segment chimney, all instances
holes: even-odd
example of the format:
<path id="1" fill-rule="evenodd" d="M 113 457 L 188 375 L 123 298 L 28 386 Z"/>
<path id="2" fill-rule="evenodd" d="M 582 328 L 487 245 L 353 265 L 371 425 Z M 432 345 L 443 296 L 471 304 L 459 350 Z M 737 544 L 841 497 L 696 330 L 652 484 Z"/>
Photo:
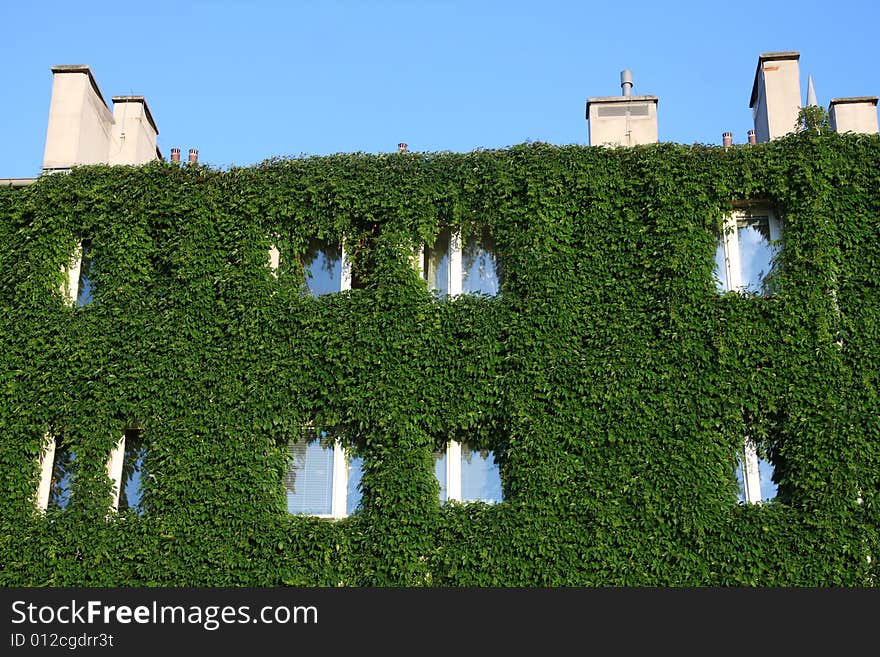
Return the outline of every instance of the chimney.
<path id="1" fill-rule="evenodd" d="M 864 96 L 862 97 L 832 98 L 829 107 L 829 116 L 832 129 L 839 133 L 851 132 L 869 134 L 878 134 L 878 117 L 877 110 L 878 96 Z"/>
<path id="2" fill-rule="evenodd" d="M 596 146 L 631 146 L 658 142 L 657 113 L 658 97 L 651 95 L 632 95 L 633 77 L 632 70 L 623 70 L 620 74 L 622 95 L 587 98 L 585 117 L 589 123 L 589 144 Z"/>
<path id="3" fill-rule="evenodd" d="M 189 163 L 193 164 L 198 163 L 198 150 L 193 148 L 192 148 L 190 149 L 189 150 Z"/>
<path id="4" fill-rule="evenodd" d="M 111 128 L 111 142 L 113 146 L 109 151 L 109 164 L 139 165 L 156 159 L 158 129 L 145 98 L 141 96 L 112 96 L 114 123 Z"/>
<path id="5" fill-rule="evenodd" d="M 113 116 L 88 65 L 60 65 L 51 67 L 53 78 L 45 147 L 42 167 L 44 172 L 67 169 L 75 165 L 109 163 L 110 139 L 114 124 Z"/>
<path id="6" fill-rule="evenodd" d="M 751 145 L 755 145 L 757 142 L 756 131 L 753 129 L 749 129 L 748 132 L 748 143 Z"/>
<path id="7" fill-rule="evenodd" d="M 401 153 L 407 153 L 408 149 L 408 145 L 404 142 L 400 142 L 399 144 L 398 142 L 398 152 Z"/>
<path id="8" fill-rule="evenodd" d="M 723 133 L 723 145 L 724 147 L 728 147 L 732 145 L 732 133 L 728 131 Z"/>
<path id="9" fill-rule="evenodd" d="M 181 162 L 180 161 L 180 148 L 175 147 L 171 149 L 171 161 L 177 163 Z"/>
<path id="10" fill-rule="evenodd" d="M 799 53 L 795 51 L 763 53 L 759 56 L 749 104 L 753 115 L 753 126 L 756 132 L 756 141 L 762 143 L 781 137 L 794 131 L 801 103 L 799 68 Z"/>
<path id="11" fill-rule="evenodd" d="M 631 94 L 633 83 L 633 75 L 631 70 L 625 70 L 621 72 L 620 76 L 622 92 L 622 95 L 627 97 L 631 96 Z"/>

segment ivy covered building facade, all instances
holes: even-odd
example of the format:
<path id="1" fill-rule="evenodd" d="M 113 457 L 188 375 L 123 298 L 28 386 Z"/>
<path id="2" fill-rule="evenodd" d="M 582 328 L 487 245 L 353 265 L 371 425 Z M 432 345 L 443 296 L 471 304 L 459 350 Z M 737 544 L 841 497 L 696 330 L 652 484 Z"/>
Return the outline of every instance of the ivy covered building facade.
<path id="1" fill-rule="evenodd" d="M 97 162 L 0 191 L 0 523 L 0 583 L 18 586 L 875 586 L 880 548 L 880 136 L 808 130 L 734 147 L 649 143 L 620 148 L 531 144 L 469 153 L 350 155 L 280 160 L 226 171 L 154 158 L 131 167 Z"/>

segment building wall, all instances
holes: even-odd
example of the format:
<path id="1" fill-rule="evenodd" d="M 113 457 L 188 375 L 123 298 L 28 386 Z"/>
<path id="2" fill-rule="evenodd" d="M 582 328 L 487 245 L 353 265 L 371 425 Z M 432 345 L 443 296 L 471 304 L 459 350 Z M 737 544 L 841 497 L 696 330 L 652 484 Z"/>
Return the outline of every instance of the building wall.
<path id="1" fill-rule="evenodd" d="M 288 160 L 232 172 L 162 164 L 142 170 L 82 167 L 16 190 L 0 189 L 0 464 L 0 584 L 7 586 L 876 586 L 880 542 L 880 429 L 876 383 L 880 378 L 880 299 L 876 286 L 880 137 L 831 135 L 728 148 L 663 144 L 637 150 L 535 144 L 471 153 L 348 155 Z M 361 507 L 341 521 L 289 514 L 283 484 L 290 437 L 306 426 L 333 426 L 364 462 Z M 727 218 L 758 202 L 771 204 L 781 229 L 781 268 L 768 295 L 718 291 L 712 275 Z M 412 252 L 438 235 L 447 223 L 461 230 L 461 242 L 485 229 L 494 237 L 503 276 L 499 296 L 435 297 L 412 263 Z M 504 501 L 440 504 L 431 456 L 450 439 L 498 454 Z M 137 427 L 146 446 L 145 507 L 115 512 L 107 463 L 128 427 Z M 316 297 L 304 292 L 303 256 L 312 238 L 343 242 L 360 286 Z M 33 504 L 47 432 L 75 456 L 69 505 L 40 512 Z M 776 468 L 778 495 L 765 503 L 739 503 L 735 473 L 746 436 Z M 90 240 L 92 302 L 68 306 L 59 289 L 78 242 Z M 272 246 L 281 254 L 276 272 L 269 267 Z"/>

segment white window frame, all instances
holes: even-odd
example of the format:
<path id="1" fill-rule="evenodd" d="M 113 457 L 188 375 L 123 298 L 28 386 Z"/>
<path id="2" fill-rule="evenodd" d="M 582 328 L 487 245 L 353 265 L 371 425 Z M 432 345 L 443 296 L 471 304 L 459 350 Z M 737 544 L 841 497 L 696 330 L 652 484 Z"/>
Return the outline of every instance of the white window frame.
<path id="1" fill-rule="evenodd" d="M 51 482 L 54 465 L 54 460 L 56 448 L 56 439 L 53 433 L 45 433 L 43 439 L 44 444 L 39 457 L 40 477 L 35 497 L 35 503 L 38 510 L 45 512 L 48 507 L 48 503 L 51 493 Z"/>
<path id="2" fill-rule="evenodd" d="M 742 460 L 742 470 L 743 490 L 744 502 L 751 504 L 758 504 L 762 503 L 760 470 L 756 444 L 752 438 L 747 436 L 744 441 Z"/>
<path id="3" fill-rule="evenodd" d="M 450 229 L 449 254 L 449 264 L 447 270 L 447 275 L 446 288 L 448 297 L 454 297 L 462 294 L 463 288 L 462 253 L 461 237 L 459 229 Z M 431 282 L 427 280 L 427 270 L 425 260 L 426 245 L 421 245 L 416 255 L 416 260 L 420 278 L 427 281 L 430 290 L 431 288 Z"/>
<path id="4" fill-rule="evenodd" d="M 40 473 L 40 477 L 34 497 L 34 503 L 37 509 L 42 512 L 46 512 L 52 491 L 52 478 L 55 467 L 55 461 L 57 449 L 57 437 L 53 432 L 49 431 L 43 435 L 43 445 L 38 460 Z M 70 486 L 74 486 L 74 481 L 71 479 Z"/>
<path id="5" fill-rule="evenodd" d="M 348 459 L 355 458 L 355 454 L 350 454 L 337 438 L 334 442 L 333 451 L 333 461 L 331 491 L 331 513 L 325 514 L 288 513 L 290 515 L 297 515 L 337 520 L 347 518 L 349 472 Z M 308 431 L 311 427 L 305 427 L 303 431 Z"/>
<path id="6" fill-rule="evenodd" d="M 111 451 L 106 466 L 108 476 L 112 483 L 112 490 L 111 507 L 113 511 L 118 511 L 118 506 L 121 490 L 124 482 L 122 482 L 122 473 L 124 461 L 126 438 L 125 431 L 122 436 Z"/>
<path id="7" fill-rule="evenodd" d="M 80 275 L 82 267 L 84 244 L 81 239 L 75 247 L 73 252 L 67 265 L 62 268 L 65 278 L 60 290 L 66 305 L 71 306 L 75 306 L 78 300 Z"/>
<path id="8" fill-rule="evenodd" d="M 451 440 L 446 443 L 445 453 L 446 457 L 446 501 L 474 502 L 479 500 L 464 500 L 462 497 L 462 443 L 455 440 Z M 497 504 L 503 502 L 503 496 L 501 500 L 486 503 Z"/>

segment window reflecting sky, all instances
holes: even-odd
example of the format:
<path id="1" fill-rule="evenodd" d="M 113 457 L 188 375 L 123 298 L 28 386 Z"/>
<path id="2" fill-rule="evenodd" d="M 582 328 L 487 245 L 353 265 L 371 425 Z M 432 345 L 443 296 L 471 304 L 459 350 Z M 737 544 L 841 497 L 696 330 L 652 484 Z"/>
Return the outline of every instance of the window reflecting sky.
<path id="1" fill-rule="evenodd" d="M 126 434 L 122 477 L 124 478 L 118 506 L 120 510 L 130 508 L 142 514 L 143 483 L 145 474 L 144 462 L 146 450 L 138 433 L 130 432 Z"/>
<path id="2" fill-rule="evenodd" d="M 771 270 L 776 248 L 770 246 L 769 220 L 767 216 L 742 219 L 737 221 L 737 234 L 741 265 L 741 282 L 745 292 L 752 293 L 762 293 L 764 289 L 764 280 Z"/>
<path id="3" fill-rule="evenodd" d="M 313 241 L 304 258 L 305 279 L 308 291 L 313 296 L 317 296 L 341 291 L 342 285 L 342 252 L 338 246 L 333 246 L 321 241 Z"/>
<path id="4" fill-rule="evenodd" d="M 771 273 L 778 250 L 778 245 L 771 244 L 769 216 L 757 216 L 737 219 L 736 240 L 740 262 L 740 280 L 744 293 L 766 293 L 764 282 L 766 277 Z M 717 290 L 722 292 L 732 289 L 728 280 L 725 259 L 724 238 L 722 237 L 718 242 L 715 254 L 715 265 L 713 273 Z"/>
<path id="5" fill-rule="evenodd" d="M 463 277 L 463 292 L 468 293 L 479 293 L 494 296 L 500 292 L 500 270 L 498 266 L 493 240 L 484 232 L 482 239 L 473 238 L 465 245 L 462 255 Z"/>
<path id="6" fill-rule="evenodd" d="M 482 501 L 490 503 L 501 502 L 503 498 L 499 467 L 495 460 L 494 453 L 488 450 L 483 452 L 472 450 L 468 444 L 464 443 L 461 447 L 461 501 Z M 447 453 L 444 448 L 443 452 L 434 452 L 434 472 L 440 486 L 440 493 L 439 498 L 441 503 L 447 501 Z"/>
<path id="7" fill-rule="evenodd" d="M 84 306 L 93 300 L 93 294 L 91 278 L 91 271 L 92 265 L 91 248 L 87 243 L 82 246 L 82 252 L 76 302 L 77 306 Z"/>
<path id="8" fill-rule="evenodd" d="M 759 457 L 759 472 L 761 501 L 769 501 L 777 496 L 777 485 L 773 482 L 772 478 L 774 471 L 773 465 L 768 461 Z M 738 487 L 738 501 L 745 503 L 745 490 L 743 476 L 743 467 L 741 458 L 738 458 L 736 470 L 735 470 Z"/>
<path id="9" fill-rule="evenodd" d="M 442 297 L 449 293 L 449 271 L 451 230 L 445 229 L 440 232 L 434 246 L 425 249 L 425 258 L 424 269 L 429 288 L 438 296 Z"/>
<path id="10" fill-rule="evenodd" d="M 73 483 L 73 465 L 76 459 L 75 451 L 64 446 L 60 437 L 56 443 L 51 481 L 50 497 L 48 503 L 49 508 L 65 509 L 69 502 Z"/>
<path id="11" fill-rule="evenodd" d="M 362 497 L 362 493 L 360 489 L 363 467 L 363 458 L 359 457 L 349 457 L 348 462 L 347 497 L 346 504 L 346 513 L 350 515 L 356 511 Z"/>
<path id="12" fill-rule="evenodd" d="M 433 456 L 434 458 L 434 472 L 440 486 L 440 491 L 439 498 L 441 503 L 445 502 L 447 498 L 447 480 L 446 451 L 445 449 L 441 452 L 435 452 Z"/>
<path id="13" fill-rule="evenodd" d="M 715 260 L 714 278 L 718 292 L 726 292 L 729 288 L 729 283 L 727 279 L 727 271 L 725 259 L 725 251 L 722 237 L 719 241 L 716 249 Z"/>
<path id="14" fill-rule="evenodd" d="M 493 503 L 502 502 L 502 489 L 499 468 L 492 451 L 474 451 L 466 443 L 461 446 L 462 490 L 462 500 L 480 500 L 486 502 Z"/>

